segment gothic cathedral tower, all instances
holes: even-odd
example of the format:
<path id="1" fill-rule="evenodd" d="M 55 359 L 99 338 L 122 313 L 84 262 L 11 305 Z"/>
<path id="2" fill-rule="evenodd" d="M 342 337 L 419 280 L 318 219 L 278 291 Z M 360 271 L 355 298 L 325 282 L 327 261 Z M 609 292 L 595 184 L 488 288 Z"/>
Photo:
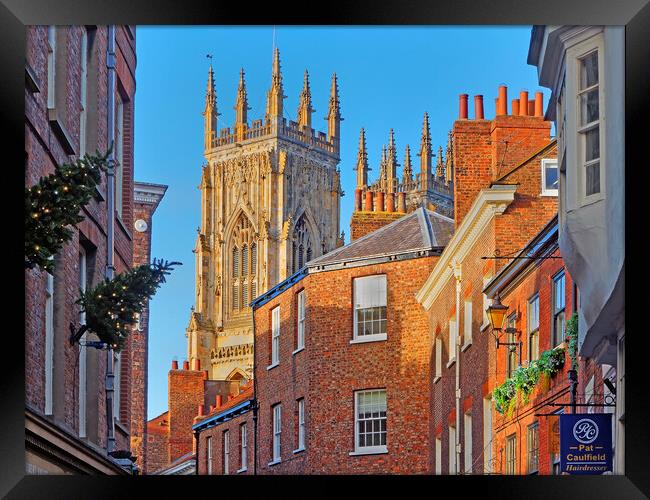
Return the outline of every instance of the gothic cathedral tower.
<path id="1" fill-rule="evenodd" d="M 196 245 L 196 306 L 192 312 L 188 330 L 188 357 L 193 368 L 199 360 L 201 369 L 207 369 L 211 380 L 251 379 L 253 356 L 252 310 L 249 306 L 252 299 L 299 270 L 308 261 L 343 244 L 339 229 L 340 197 L 342 193 L 338 168 L 341 118 L 336 74 L 332 78 L 326 134 L 312 129 L 312 107 L 308 73 L 305 73 L 296 122 L 285 120 L 283 110 L 284 98 L 279 52 L 276 48 L 273 59 L 271 87 L 267 93 L 265 118 L 248 122 L 248 102 L 243 69 L 240 73 L 234 128 L 217 128 L 217 102 L 212 65 L 209 70 L 204 118 L 205 124 L 205 161 L 201 176 L 202 218 Z"/>

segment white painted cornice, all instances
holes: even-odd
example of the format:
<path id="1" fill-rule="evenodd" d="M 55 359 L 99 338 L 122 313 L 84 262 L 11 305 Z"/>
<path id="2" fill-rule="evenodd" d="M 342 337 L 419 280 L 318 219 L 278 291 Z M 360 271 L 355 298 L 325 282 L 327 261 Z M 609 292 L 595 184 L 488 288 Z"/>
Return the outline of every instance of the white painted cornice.
<path id="1" fill-rule="evenodd" d="M 415 296 L 425 309 L 429 310 L 431 306 L 447 283 L 453 275 L 452 267 L 454 263 L 461 263 L 476 242 L 482 232 L 495 215 L 502 214 L 514 199 L 516 185 L 495 185 L 490 188 L 481 190 L 465 217 L 441 255 L 434 268 L 424 284 Z"/>

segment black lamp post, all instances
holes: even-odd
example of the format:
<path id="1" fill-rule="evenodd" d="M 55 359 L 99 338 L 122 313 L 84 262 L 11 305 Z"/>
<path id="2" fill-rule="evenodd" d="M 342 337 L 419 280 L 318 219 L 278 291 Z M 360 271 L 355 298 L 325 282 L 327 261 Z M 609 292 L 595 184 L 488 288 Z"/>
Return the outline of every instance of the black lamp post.
<path id="1" fill-rule="evenodd" d="M 500 335 L 502 331 L 509 334 L 522 333 L 514 328 L 508 327 L 504 328 L 507 316 L 508 307 L 502 304 L 501 303 L 498 291 L 492 303 L 486 311 L 492 327 L 492 333 L 496 341 L 496 348 L 498 349 L 500 345 L 519 347 L 519 363 L 521 366 L 522 342 L 504 342 L 500 341 Z"/>

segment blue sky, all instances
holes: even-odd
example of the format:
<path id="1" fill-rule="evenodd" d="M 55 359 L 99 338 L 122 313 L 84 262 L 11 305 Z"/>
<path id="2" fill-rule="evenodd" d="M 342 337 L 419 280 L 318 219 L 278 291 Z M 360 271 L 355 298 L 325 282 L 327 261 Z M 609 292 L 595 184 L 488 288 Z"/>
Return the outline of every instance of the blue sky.
<path id="1" fill-rule="evenodd" d="M 406 143 L 411 147 L 413 167 L 417 171 L 419 158 L 413 155 L 419 144 L 424 111 L 428 111 L 434 147 L 446 145 L 447 134 L 458 114 L 458 94 L 469 93 L 470 119 L 473 115 L 473 95 L 484 94 L 485 118 L 494 117 L 494 102 L 499 84 L 508 84 L 508 100 L 519 96 L 520 90 L 543 91 L 546 105 L 550 93 L 537 85 L 536 69 L 526 64 L 531 26 L 481 27 L 275 27 L 275 42 L 280 51 L 285 96 L 285 116 L 294 121 L 305 68 L 309 70 L 314 111 L 313 127 L 326 132 L 326 116 L 332 72 L 337 72 L 343 120 L 341 127 L 341 181 L 345 195 L 341 200 L 341 228 L 348 239 L 355 184 L 354 168 L 360 127 L 365 127 L 372 181 L 376 178 L 382 145 L 388 142 L 389 129 L 393 127 L 401 165 Z M 135 112 L 135 180 L 169 185 L 167 192 L 154 217 L 152 256 L 183 262 L 152 299 L 150 319 L 148 413 L 150 419 L 167 409 L 167 373 L 174 358 L 182 362 L 187 354 L 185 332 L 194 298 L 195 239 L 200 221 L 200 177 L 203 160 L 203 111 L 208 67 L 207 53 L 212 53 L 219 113 L 219 127 L 234 125 L 234 106 L 240 67 L 245 70 L 250 110 L 249 121 L 263 117 L 266 91 L 270 87 L 274 27 L 199 27 L 145 26 L 137 28 L 137 56 Z"/>

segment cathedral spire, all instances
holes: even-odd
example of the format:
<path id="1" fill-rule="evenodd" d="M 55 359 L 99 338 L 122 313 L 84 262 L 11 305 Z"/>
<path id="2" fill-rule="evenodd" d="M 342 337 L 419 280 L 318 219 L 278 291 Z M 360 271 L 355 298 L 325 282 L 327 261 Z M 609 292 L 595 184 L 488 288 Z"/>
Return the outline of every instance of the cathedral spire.
<path id="1" fill-rule="evenodd" d="M 413 180 L 413 176 L 409 144 L 406 145 L 405 154 L 403 174 L 403 183 L 410 184 Z"/>
<path id="2" fill-rule="evenodd" d="M 444 175 L 446 183 L 448 184 L 453 181 L 453 138 L 452 133 L 450 130 L 448 133 L 448 141 L 446 150 L 445 167 L 445 175 Z"/>
<path id="3" fill-rule="evenodd" d="M 357 161 L 355 169 L 357 173 L 357 188 L 362 188 L 368 184 L 367 177 L 367 173 L 370 169 L 368 166 L 367 150 L 366 147 L 365 132 L 363 128 L 361 128 L 359 140 L 358 152 Z"/>
<path id="4" fill-rule="evenodd" d="M 393 192 L 396 177 L 397 163 L 397 158 L 394 134 L 392 127 L 389 133 L 389 141 L 387 153 L 386 164 L 386 184 L 387 192 Z"/>
<path id="5" fill-rule="evenodd" d="M 435 177 L 440 178 L 444 177 L 444 173 L 443 156 L 442 148 L 443 147 L 439 146 L 437 157 L 435 173 Z"/>
<path id="6" fill-rule="evenodd" d="M 431 141 L 428 116 L 428 113 L 424 112 L 424 117 L 420 149 L 420 189 L 423 190 L 429 189 L 430 182 L 431 178 L 432 164 L 431 160 L 432 156 L 431 147 Z"/>
<path id="7" fill-rule="evenodd" d="M 272 83 L 267 95 L 267 104 L 266 117 L 267 121 L 281 122 L 283 115 L 283 101 L 286 96 L 283 93 L 282 77 L 280 63 L 279 49 L 276 47 L 274 51 L 272 70 Z"/>
<path id="8" fill-rule="evenodd" d="M 240 71 L 240 76 L 238 88 L 236 104 L 234 109 L 236 110 L 236 118 L 235 129 L 238 140 L 243 140 L 245 131 L 247 126 L 247 113 L 248 109 L 247 94 L 243 67 Z"/>
<path id="9" fill-rule="evenodd" d="M 382 150 L 380 163 L 379 184 L 381 190 L 385 189 L 386 185 L 387 171 L 386 173 L 387 159 L 387 155 L 386 146 L 382 144 Z"/>
<path id="10" fill-rule="evenodd" d="M 307 70 L 305 70 L 303 88 L 300 97 L 300 101 L 297 114 L 299 126 L 311 128 L 312 113 L 314 110 L 312 107 L 311 92 L 309 82 L 309 75 Z"/>
<path id="11" fill-rule="evenodd" d="M 328 114 L 327 118 L 328 122 L 328 140 L 334 143 L 337 151 L 340 143 L 340 123 L 343 119 L 340 114 L 340 104 L 339 99 L 337 77 L 335 72 L 332 77 L 330 96 Z"/>
<path id="12" fill-rule="evenodd" d="M 205 149 L 210 149 L 212 138 L 215 137 L 217 130 L 217 118 L 219 114 L 217 111 L 217 103 L 212 64 L 210 63 L 207 83 L 205 108 L 203 113 L 204 119 Z"/>

